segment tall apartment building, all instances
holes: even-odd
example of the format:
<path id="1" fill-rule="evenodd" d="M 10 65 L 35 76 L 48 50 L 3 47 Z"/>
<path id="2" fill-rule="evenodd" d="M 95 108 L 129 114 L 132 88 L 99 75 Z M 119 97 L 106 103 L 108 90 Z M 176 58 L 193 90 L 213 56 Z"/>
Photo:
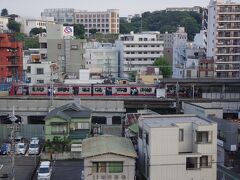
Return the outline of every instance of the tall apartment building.
<path id="1" fill-rule="evenodd" d="M 139 118 L 139 132 L 138 143 L 140 171 L 146 180 L 177 180 L 216 180 L 217 166 L 217 124 L 209 120 L 193 115 L 146 115 Z"/>
<path id="2" fill-rule="evenodd" d="M 112 77 L 116 78 L 120 76 L 119 68 L 119 64 L 120 64 L 118 56 L 119 52 L 115 45 L 108 43 L 89 42 L 86 47 L 84 56 L 85 60 L 85 68 L 89 69 L 91 74 L 93 75 L 105 77 Z"/>
<path id="3" fill-rule="evenodd" d="M 236 3 L 232 1 L 223 2 L 225 0 L 211 0 L 208 9 L 208 28 L 207 57 L 213 57 L 215 64 L 215 77 L 220 78 L 240 78 L 240 38 L 240 3 Z"/>
<path id="4" fill-rule="evenodd" d="M 0 32 L 0 62 L 1 60 L 0 67 L 0 81 L 10 82 L 20 80 L 22 80 L 23 70 L 23 43 L 21 42 L 16 41 L 13 35 L 4 33 L 2 35 Z"/>
<path id="5" fill-rule="evenodd" d="M 65 26 L 61 24 L 48 24 L 47 27 L 47 34 L 43 34 L 39 37 L 40 47 L 40 51 L 41 59 L 46 61 L 47 60 L 57 64 L 59 68 L 59 71 L 65 73 L 70 77 L 77 78 L 79 75 L 79 69 L 83 68 L 85 67 L 84 56 L 83 58 L 86 41 L 87 40 L 79 39 L 75 39 L 73 38 L 73 34 L 71 35 L 65 35 L 66 31 L 71 31 L 73 33 L 73 27 Z"/>
<path id="6" fill-rule="evenodd" d="M 41 14 L 42 17 L 54 17 L 54 21 L 56 21 L 58 23 L 63 24 L 67 23 L 65 24 L 74 24 L 74 14 L 75 10 L 72 8 L 56 8 L 52 9 L 44 9 L 44 10 Z"/>
<path id="7" fill-rule="evenodd" d="M 158 32 L 143 32 L 140 34 L 136 34 L 132 33 L 124 35 L 119 35 L 119 39 L 116 43 L 120 50 L 121 67 L 120 72 L 121 70 L 121 76 L 124 77 L 128 77 L 130 72 L 137 72 L 146 71 L 146 67 L 149 66 L 153 65 L 154 61 L 158 58 L 162 56 L 163 56 L 164 43 L 163 40 L 160 40 L 160 33 Z"/>
<path id="8" fill-rule="evenodd" d="M 89 35 L 89 30 L 92 29 L 96 29 L 98 32 L 106 34 L 110 33 L 117 34 L 119 33 L 119 10 L 115 9 L 109 9 L 106 11 L 99 11 L 94 12 L 82 11 L 76 11 L 75 14 L 75 23 L 84 25 L 85 29 L 85 30 Z"/>
<path id="9" fill-rule="evenodd" d="M 173 37 L 174 37 L 173 33 L 169 33 L 167 31 L 164 35 L 164 56 L 169 60 L 167 61 L 171 64 L 169 65 L 172 65 L 173 59 Z"/>
<path id="10" fill-rule="evenodd" d="M 179 28 L 176 33 L 173 33 L 173 55 L 172 70 L 173 74 L 172 77 L 175 78 L 182 78 L 184 73 L 184 67 L 186 60 L 186 56 L 187 38 L 187 34 L 184 27 L 179 27 Z"/>

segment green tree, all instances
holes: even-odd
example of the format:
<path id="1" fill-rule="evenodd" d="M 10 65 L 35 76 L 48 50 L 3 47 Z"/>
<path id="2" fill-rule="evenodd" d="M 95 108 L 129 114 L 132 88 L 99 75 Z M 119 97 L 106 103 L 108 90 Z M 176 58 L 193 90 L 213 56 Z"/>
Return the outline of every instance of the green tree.
<path id="1" fill-rule="evenodd" d="M 1 15 L 2 16 L 8 16 L 8 11 L 5 7 L 3 10 L 2 8 Z"/>
<path id="2" fill-rule="evenodd" d="M 74 28 L 74 36 L 79 39 L 84 39 L 85 37 L 85 29 L 83 25 L 81 24 L 62 24 L 65 26 L 73 26 Z"/>
<path id="3" fill-rule="evenodd" d="M 94 35 L 99 31 L 96 29 L 90 29 L 89 32 L 90 33 L 93 35 Z"/>
<path id="4" fill-rule="evenodd" d="M 74 27 L 74 35 L 76 38 L 83 39 L 85 38 L 85 30 L 83 25 L 81 24 L 75 24 L 73 25 Z"/>
<path id="5" fill-rule="evenodd" d="M 30 33 L 29 33 L 31 36 L 43 33 L 43 32 L 47 32 L 45 31 L 47 30 L 40 27 L 41 28 L 34 27 L 36 28 L 31 29 Z"/>
<path id="6" fill-rule="evenodd" d="M 159 67 L 159 69 L 162 73 L 163 77 L 170 77 L 172 74 L 172 68 L 166 57 L 160 57 L 156 59 L 153 65 Z"/>
<path id="7" fill-rule="evenodd" d="M 17 22 L 14 20 L 9 20 L 8 25 L 7 25 L 10 31 L 17 33 L 15 32 L 20 32 L 21 24 Z"/>
<path id="8" fill-rule="evenodd" d="M 191 17 L 185 17 L 185 18 L 181 20 L 180 25 L 184 27 L 185 27 L 185 29 L 188 35 L 188 39 L 191 41 L 194 40 L 194 37 L 197 32 L 199 32 L 200 28 L 200 26 L 197 22 L 196 19 L 195 19 Z"/>

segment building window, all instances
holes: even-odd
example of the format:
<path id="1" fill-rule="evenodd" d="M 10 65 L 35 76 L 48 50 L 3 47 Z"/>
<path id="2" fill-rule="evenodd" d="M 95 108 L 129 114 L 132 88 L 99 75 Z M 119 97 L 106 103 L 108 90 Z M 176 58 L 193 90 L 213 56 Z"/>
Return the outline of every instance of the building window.
<path id="1" fill-rule="evenodd" d="M 73 50 L 78 50 L 78 45 L 72 45 L 71 48 Z"/>
<path id="2" fill-rule="evenodd" d="M 211 143 L 212 139 L 211 141 L 211 135 L 212 137 L 211 132 L 205 131 L 197 131 L 196 134 L 196 142 L 200 144 L 203 143 L 201 144 L 207 143 Z"/>
<path id="3" fill-rule="evenodd" d="M 107 165 L 107 163 L 105 162 L 93 162 L 92 171 L 92 173 L 106 173 Z"/>
<path id="4" fill-rule="evenodd" d="M 193 170 L 198 168 L 197 163 L 198 158 L 196 157 L 187 157 L 186 160 L 186 169 L 189 170 Z"/>
<path id="5" fill-rule="evenodd" d="M 108 166 L 109 173 L 122 173 L 123 171 L 123 162 L 110 162 L 109 161 Z"/>
<path id="6" fill-rule="evenodd" d="M 184 140 L 184 129 L 179 129 L 179 142 L 185 141 Z"/>
<path id="7" fill-rule="evenodd" d="M 37 84 L 44 84 L 44 80 L 37 80 Z"/>
<path id="8" fill-rule="evenodd" d="M 27 66 L 27 73 L 31 73 L 31 66 Z"/>
<path id="9" fill-rule="evenodd" d="M 57 44 L 57 48 L 59 49 L 63 48 L 62 47 L 61 48 L 62 44 Z"/>
<path id="10" fill-rule="evenodd" d="M 37 68 L 36 71 L 38 75 L 40 74 L 44 74 L 44 69 L 42 68 Z"/>
<path id="11" fill-rule="evenodd" d="M 200 157 L 200 167 L 202 168 L 211 167 L 211 162 L 208 160 L 211 160 L 211 157 L 207 156 L 204 156 Z"/>
<path id="12" fill-rule="evenodd" d="M 146 144 L 150 145 L 149 144 L 149 135 L 150 134 L 146 133 Z"/>
<path id="13" fill-rule="evenodd" d="M 56 134 L 57 136 L 57 134 L 64 135 L 67 131 L 67 125 L 52 125 L 51 130 L 51 134 L 54 134 L 52 135 Z"/>
<path id="14" fill-rule="evenodd" d="M 89 123 L 77 123 L 77 129 L 89 129 Z"/>
<path id="15" fill-rule="evenodd" d="M 139 127 L 139 138 L 142 139 L 142 136 L 143 132 L 141 127 Z"/>

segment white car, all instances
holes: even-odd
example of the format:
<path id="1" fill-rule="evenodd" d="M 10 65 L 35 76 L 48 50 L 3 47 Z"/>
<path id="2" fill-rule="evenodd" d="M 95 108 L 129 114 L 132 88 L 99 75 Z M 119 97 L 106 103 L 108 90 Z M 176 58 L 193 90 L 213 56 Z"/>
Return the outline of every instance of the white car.
<path id="1" fill-rule="evenodd" d="M 38 172 L 38 175 L 37 179 L 40 180 L 50 180 L 51 178 L 52 170 L 51 166 L 50 161 L 44 161 L 42 162 L 41 162 L 40 166 L 37 172 Z"/>
<path id="2" fill-rule="evenodd" d="M 28 150 L 29 154 L 30 155 L 35 154 L 39 154 L 39 144 L 35 143 L 33 143 L 31 142 L 29 146 L 29 152 Z"/>
<path id="3" fill-rule="evenodd" d="M 16 143 L 16 153 L 19 154 L 25 155 L 27 148 L 26 144 L 22 143 L 18 143 L 17 145 Z"/>

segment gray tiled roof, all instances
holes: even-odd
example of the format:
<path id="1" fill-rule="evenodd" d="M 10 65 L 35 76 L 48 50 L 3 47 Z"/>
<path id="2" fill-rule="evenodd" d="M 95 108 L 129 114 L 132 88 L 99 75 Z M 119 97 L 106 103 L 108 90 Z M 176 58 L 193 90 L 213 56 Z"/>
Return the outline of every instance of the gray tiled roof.
<path id="1" fill-rule="evenodd" d="M 109 135 L 104 135 L 102 136 L 94 137 L 83 140 L 83 144 L 82 146 L 83 148 L 82 153 L 82 157 L 86 158 L 110 153 L 128 157 L 135 158 L 137 157 L 137 155 L 135 151 L 132 143 L 129 139 L 122 137 L 113 136 Z"/>
<path id="2" fill-rule="evenodd" d="M 83 106 L 79 105 L 75 103 L 71 103 L 64 105 L 60 107 L 54 109 L 48 113 L 45 119 L 46 120 L 47 120 L 53 117 L 59 117 L 64 119 L 68 121 L 72 119 L 70 118 L 89 118 L 91 116 L 91 112 L 92 112 L 90 109 Z"/>

